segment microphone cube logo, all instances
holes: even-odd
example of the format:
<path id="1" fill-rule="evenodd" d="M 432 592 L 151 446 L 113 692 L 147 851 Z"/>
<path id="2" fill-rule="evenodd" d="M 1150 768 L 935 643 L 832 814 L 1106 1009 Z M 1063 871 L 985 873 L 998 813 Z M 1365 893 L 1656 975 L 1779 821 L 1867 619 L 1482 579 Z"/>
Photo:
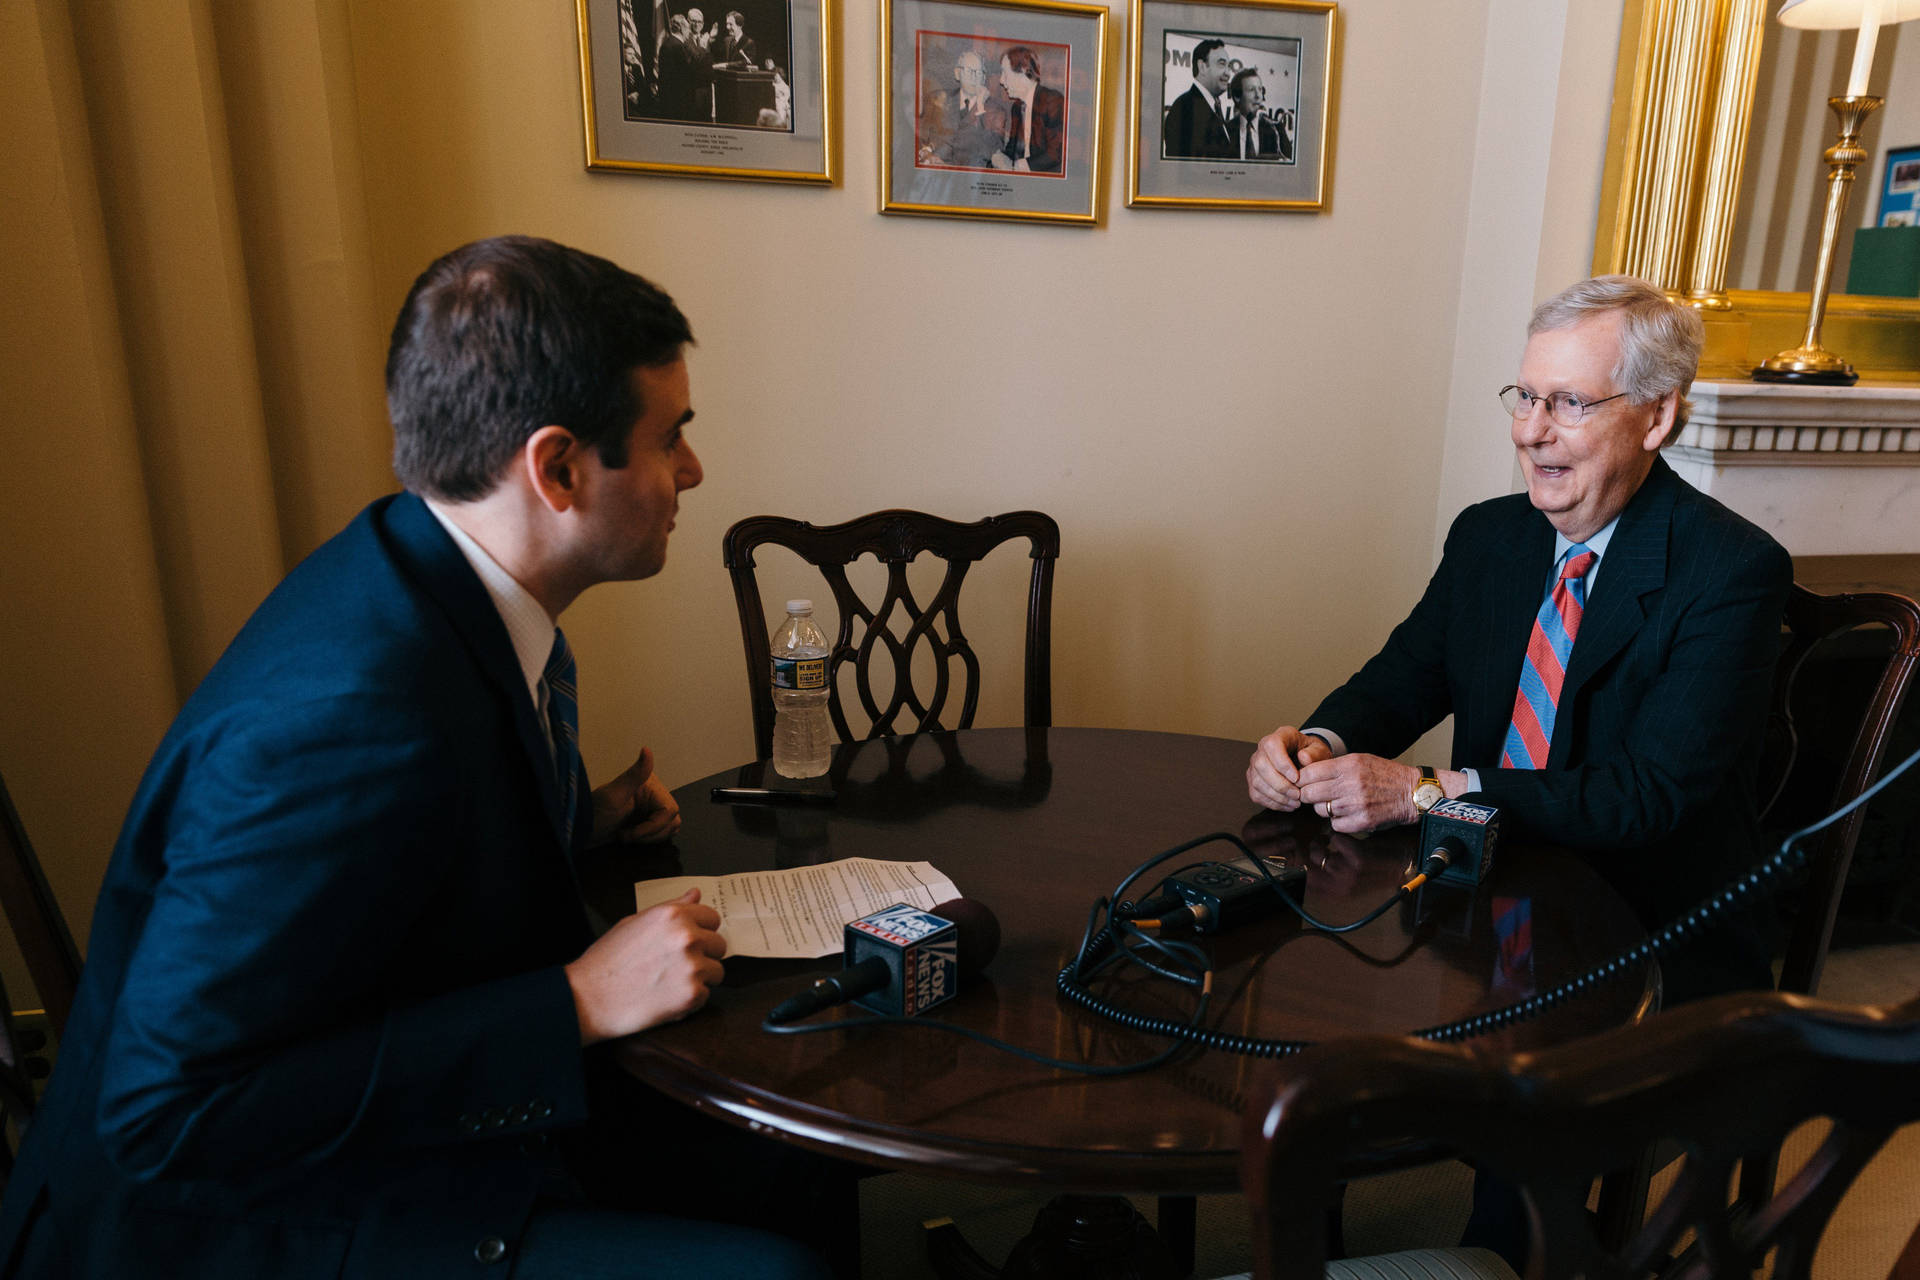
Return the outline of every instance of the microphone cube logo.
<path id="1" fill-rule="evenodd" d="M 909 1015 L 923 1012 L 951 998 L 956 992 L 957 966 L 957 937 L 950 929 L 946 936 L 928 940 L 909 949 L 905 958 L 905 980 L 903 984 L 903 1012 Z"/>
<path id="2" fill-rule="evenodd" d="M 1420 847 L 1424 856 L 1449 837 L 1465 848 L 1464 856 L 1440 872 L 1439 881 L 1476 886 L 1492 873 L 1495 853 L 1499 838 L 1499 810 L 1495 807 L 1456 800 L 1445 800 L 1432 806 L 1421 819 Z"/>
<path id="3" fill-rule="evenodd" d="M 1459 800 L 1444 800 L 1430 808 L 1429 813 L 1443 817 L 1484 826 L 1494 819 L 1498 810 L 1488 806 L 1478 805 Z"/>
<path id="4" fill-rule="evenodd" d="M 876 955 L 886 959 L 893 976 L 885 988 L 858 999 L 859 1004 L 877 1013 L 913 1016 L 952 998 L 957 989 L 958 931 L 950 921 L 905 903 L 893 905 L 846 925 L 846 959 L 849 966 Z"/>
<path id="5" fill-rule="evenodd" d="M 888 940 L 900 946 L 905 946 L 945 929 L 952 930 L 951 922 L 905 903 L 897 903 L 851 923 L 848 927 Z"/>

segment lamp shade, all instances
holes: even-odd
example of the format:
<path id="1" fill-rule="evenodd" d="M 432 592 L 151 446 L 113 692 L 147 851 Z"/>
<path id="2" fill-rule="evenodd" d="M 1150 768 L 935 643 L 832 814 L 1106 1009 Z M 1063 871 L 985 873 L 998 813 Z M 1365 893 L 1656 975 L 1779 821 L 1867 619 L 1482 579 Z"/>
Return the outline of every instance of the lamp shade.
<path id="1" fill-rule="evenodd" d="M 1870 7 L 1878 9 L 1878 25 L 1890 25 L 1920 17 L 1920 0 L 1878 0 L 1877 5 L 1871 0 L 1786 0 L 1775 17 L 1784 26 L 1805 29 L 1855 29 L 1861 26 Z"/>

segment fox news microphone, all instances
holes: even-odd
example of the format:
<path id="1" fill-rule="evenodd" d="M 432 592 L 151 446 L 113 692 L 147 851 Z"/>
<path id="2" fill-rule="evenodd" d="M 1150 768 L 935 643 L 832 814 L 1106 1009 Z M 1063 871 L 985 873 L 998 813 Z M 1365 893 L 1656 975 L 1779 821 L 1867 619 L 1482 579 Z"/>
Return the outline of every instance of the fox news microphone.
<path id="1" fill-rule="evenodd" d="M 844 968 L 837 974 L 818 981 L 770 1010 L 766 1021 L 781 1025 L 851 1000 L 878 1014 L 909 1016 L 919 1014 L 955 996 L 960 976 L 971 976 L 991 961 L 1000 943 L 1000 926 L 992 911 L 976 901 L 959 897 L 936 905 L 930 912 L 901 902 L 845 925 Z"/>
<path id="2" fill-rule="evenodd" d="M 1432 878 L 1439 883 L 1477 886 L 1491 873 L 1499 832 L 1499 810 L 1495 807 L 1458 800 L 1445 800 L 1433 805 L 1421 818 L 1418 865 L 1423 868 L 1429 859 L 1437 855 L 1445 860 L 1442 869 Z"/>

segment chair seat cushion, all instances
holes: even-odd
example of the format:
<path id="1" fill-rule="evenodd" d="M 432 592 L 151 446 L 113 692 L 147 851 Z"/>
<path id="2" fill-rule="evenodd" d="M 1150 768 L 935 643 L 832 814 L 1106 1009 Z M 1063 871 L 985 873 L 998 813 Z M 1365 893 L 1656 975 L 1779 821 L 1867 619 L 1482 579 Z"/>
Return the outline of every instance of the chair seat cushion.
<path id="1" fill-rule="evenodd" d="M 1326 1280 L 1519 1280 L 1517 1274 L 1497 1254 L 1484 1249 L 1449 1248 L 1445 1249 L 1420 1249 L 1330 1262 L 1325 1272 Z M 1250 1280 L 1249 1272 L 1221 1280 Z"/>
<path id="2" fill-rule="evenodd" d="M 1485 1249 L 1448 1248 L 1444 1249 L 1420 1249 L 1330 1262 L 1325 1273 L 1328 1280 L 1518 1280 L 1517 1275 L 1499 1255 Z"/>

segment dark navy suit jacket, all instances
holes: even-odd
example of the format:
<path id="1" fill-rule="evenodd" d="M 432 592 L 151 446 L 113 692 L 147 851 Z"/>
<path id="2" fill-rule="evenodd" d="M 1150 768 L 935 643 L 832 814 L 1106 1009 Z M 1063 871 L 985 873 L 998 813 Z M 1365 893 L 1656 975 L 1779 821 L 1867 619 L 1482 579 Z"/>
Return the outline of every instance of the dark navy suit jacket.
<path id="1" fill-rule="evenodd" d="M 1162 155 L 1169 158 L 1221 159 L 1238 156 L 1232 147 L 1225 126 L 1210 97 L 1195 84 L 1177 98 L 1163 116 Z"/>
<path id="2" fill-rule="evenodd" d="M 549 1131 L 586 1120 L 586 1090 L 577 1021 L 562 967 L 591 940 L 565 850 L 551 759 L 503 622 L 462 555 L 419 499 L 382 498 L 298 567 L 262 605 L 173 723 L 140 785 L 98 898 L 81 990 L 45 1102 L 32 1124 L 0 1213 L 0 1254 L 36 1277 L 421 1277 L 481 1269 L 475 1257 L 514 1243 L 540 1190 L 557 1178 Z M 585 778 L 575 830 L 588 826 Z"/>
<path id="3" fill-rule="evenodd" d="M 1521 493 L 1478 504 L 1462 513 L 1448 534 L 1444 555 L 1421 600 L 1379 653 L 1303 722 L 1339 732 L 1349 750 L 1393 758 L 1449 714 L 1454 716 L 1452 767 L 1479 770 L 1483 799 L 1501 809 L 1505 830 L 1583 849 L 1651 928 L 1665 923 L 1751 865 L 1761 851 L 1753 790 L 1792 562 L 1772 537 L 1687 484 L 1657 457 L 1650 475 L 1622 513 L 1587 605 L 1565 677 L 1545 770 L 1498 769 L 1524 651 L 1553 566 L 1554 529 Z M 1772 985 L 1751 921 L 1665 960 L 1670 1001 L 1712 989 Z"/>

